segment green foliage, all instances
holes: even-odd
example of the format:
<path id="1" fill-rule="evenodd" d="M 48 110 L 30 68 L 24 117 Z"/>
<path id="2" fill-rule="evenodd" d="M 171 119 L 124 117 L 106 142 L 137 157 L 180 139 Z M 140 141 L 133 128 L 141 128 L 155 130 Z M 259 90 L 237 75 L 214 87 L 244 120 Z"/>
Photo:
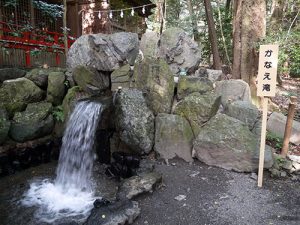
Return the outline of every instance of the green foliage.
<path id="1" fill-rule="evenodd" d="M 52 4 L 48 3 L 38 0 L 34 0 L 33 3 L 35 8 L 40 9 L 44 16 L 49 16 L 51 18 L 57 18 L 62 17 L 63 13 L 63 5 Z"/>
<path id="2" fill-rule="evenodd" d="M 299 43 L 300 37 L 300 31 L 296 31 L 292 32 L 287 36 L 287 32 L 281 30 L 276 32 L 271 32 L 267 35 L 265 39 L 260 42 L 259 44 L 266 44 L 275 43 L 279 44 L 279 52 L 278 73 L 280 74 L 284 74 L 288 73 L 291 76 L 300 78 L 300 47 Z M 286 62 L 287 64 L 288 62 L 288 67 L 284 66 Z"/>
<path id="3" fill-rule="evenodd" d="M 55 120 L 59 122 L 64 122 L 64 118 L 65 120 L 64 115 L 63 108 L 61 105 L 59 106 L 54 107 L 53 112 L 52 110 L 52 114 Z"/>
<path id="4" fill-rule="evenodd" d="M 271 145 L 273 147 L 278 150 L 281 150 L 283 145 L 283 138 L 281 138 L 274 134 L 270 132 L 267 132 L 266 139 L 267 143 Z"/>

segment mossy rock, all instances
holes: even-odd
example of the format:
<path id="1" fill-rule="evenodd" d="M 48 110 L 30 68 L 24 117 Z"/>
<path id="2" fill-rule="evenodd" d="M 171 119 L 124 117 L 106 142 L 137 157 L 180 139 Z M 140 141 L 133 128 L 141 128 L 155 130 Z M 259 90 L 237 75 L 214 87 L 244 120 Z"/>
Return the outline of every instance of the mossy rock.
<path id="1" fill-rule="evenodd" d="M 108 88 L 109 88 L 110 83 L 109 78 L 109 73 L 100 72 L 98 71 L 94 68 L 90 68 L 83 66 L 78 66 L 74 68 L 73 72 L 73 76 L 74 80 L 78 86 L 79 86 L 86 92 L 90 94 L 99 94 L 103 91 L 104 91 Z"/>
<path id="2" fill-rule="evenodd" d="M 63 100 L 62 106 L 64 114 L 65 122 L 69 116 L 70 112 L 72 111 L 74 107 L 76 102 L 81 99 L 90 97 L 90 95 L 84 92 L 83 92 L 82 88 L 78 86 L 73 86 L 75 87 L 70 88 L 65 96 Z"/>
<path id="3" fill-rule="evenodd" d="M 28 72 L 27 73 L 25 77 L 30 80 L 34 82 L 36 85 L 45 90 L 46 90 L 47 87 L 48 77 L 51 72 L 60 72 L 64 73 L 65 71 L 65 69 L 57 67 L 49 68 L 35 68 L 31 70 Z"/>
<path id="4" fill-rule="evenodd" d="M 177 95 L 178 99 L 182 99 L 188 95 L 192 93 L 197 92 L 201 94 L 203 94 L 205 93 L 213 90 L 213 84 L 209 79 L 205 78 L 190 76 L 180 76 L 177 89 Z"/>
<path id="5" fill-rule="evenodd" d="M 207 122 L 201 129 L 193 144 L 193 148 L 195 155 L 198 159 L 206 164 L 240 172 L 250 172 L 255 170 L 258 168 L 259 138 L 251 132 L 246 124 L 236 119 L 223 114 L 218 114 Z M 272 154 L 270 149 L 266 148 L 265 159 L 265 168 L 272 166 L 273 162 Z"/>
<path id="6" fill-rule="evenodd" d="M 65 93 L 65 86 L 64 81 L 65 83 L 65 77 L 64 73 L 60 72 L 51 72 L 48 77 L 47 97 L 47 101 L 51 102 L 54 106 L 60 105 L 62 103 Z"/>
<path id="7" fill-rule="evenodd" d="M 191 125 L 192 128 L 195 136 L 197 136 L 200 130 L 201 126 L 205 123 L 212 117 L 216 114 L 219 108 L 221 101 L 221 97 L 217 96 L 213 93 L 207 93 L 203 95 L 199 93 L 193 93 L 188 96 L 178 103 L 175 108 L 174 113 L 175 114 L 179 115 L 187 119 Z"/>
<path id="8" fill-rule="evenodd" d="M 12 139 L 16 141 L 21 142 L 38 138 L 48 135 L 52 132 L 54 126 L 54 122 L 53 117 L 51 114 L 52 110 L 52 104 L 47 102 L 41 102 L 37 103 L 33 103 L 29 104 L 24 112 L 17 112 L 14 117 L 12 123 L 10 131 L 10 135 Z"/>
<path id="9" fill-rule="evenodd" d="M 17 79 L 11 80 L 7 80 L 5 81 L 0 89 L 0 105 L 4 106 L 7 110 L 10 117 L 14 115 L 15 112 L 24 110 L 24 107 L 29 103 L 38 102 L 43 100 L 45 96 L 45 92 L 42 90 L 31 81 L 26 78 L 19 78 Z"/>
<path id="10" fill-rule="evenodd" d="M 163 159 L 171 159 L 177 156 L 183 159 L 188 162 L 193 162 L 192 155 L 192 142 L 194 138 L 193 132 L 189 123 L 186 119 L 182 117 L 177 115 L 167 114 L 162 113 L 157 115 L 155 122 L 155 126 L 156 130 L 155 135 L 155 141 L 154 150 L 160 154 Z"/>
<path id="11" fill-rule="evenodd" d="M 139 64 L 135 66 L 134 71 L 134 80 L 133 87 L 142 91 L 145 95 L 146 101 L 150 108 L 156 116 L 159 113 L 170 113 L 171 109 L 174 92 L 175 85 L 174 80 L 174 76 L 165 60 L 161 59 L 151 59 L 147 58 Z"/>
<path id="12" fill-rule="evenodd" d="M 131 75 L 132 71 L 130 69 L 130 65 L 127 64 L 113 71 L 111 75 L 111 90 L 114 91 L 119 87 L 121 86 L 123 88 L 129 88 L 130 86 L 131 79 Z"/>

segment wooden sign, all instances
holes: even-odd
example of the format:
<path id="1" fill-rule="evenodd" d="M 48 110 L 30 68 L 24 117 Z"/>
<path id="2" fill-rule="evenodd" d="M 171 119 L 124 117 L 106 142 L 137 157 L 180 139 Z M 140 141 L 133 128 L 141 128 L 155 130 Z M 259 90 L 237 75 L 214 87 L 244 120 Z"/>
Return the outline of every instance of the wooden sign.
<path id="1" fill-rule="evenodd" d="M 275 96 L 276 88 L 277 75 L 278 53 L 278 45 L 260 45 L 259 64 L 258 75 L 257 82 L 258 80 L 257 89 L 257 96 L 266 96 L 268 97 Z"/>
<path id="2" fill-rule="evenodd" d="M 263 176 L 264 160 L 265 146 L 266 132 L 267 116 L 268 102 L 268 98 L 264 97 L 270 97 L 275 96 L 276 92 L 277 69 L 278 59 L 278 45 L 260 45 L 259 64 L 259 68 L 258 73 L 257 96 L 262 96 L 263 115 L 262 118 L 261 140 L 260 145 L 259 164 L 258 177 L 258 187 L 262 187 Z"/>

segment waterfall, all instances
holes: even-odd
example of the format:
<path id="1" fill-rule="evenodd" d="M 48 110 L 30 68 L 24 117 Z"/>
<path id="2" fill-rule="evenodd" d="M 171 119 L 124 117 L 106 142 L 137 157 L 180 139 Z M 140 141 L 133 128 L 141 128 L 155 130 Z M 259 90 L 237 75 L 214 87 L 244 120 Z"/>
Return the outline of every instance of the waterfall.
<path id="1" fill-rule="evenodd" d="M 63 189 L 76 188 L 83 190 L 90 190 L 91 174 L 93 163 L 94 153 L 92 150 L 94 143 L 96 130 L 99 119 L 99 115 L 102 109 L 101 104 L 94 102 L 79 102 L 76 106 L 68 122 L 66 130 L 63 138 L 57 171 L 57 177 L 55 183 L 57 185 L 61 185 Z"/>
<path id="2" fill-rule="evenodd" d="M 24 206 L 38 206 L 35 216 L 42 221 L 50 223 L 65 217 L 76 216 L 77 220 L 86 218 L 93 207 L 93 203 L 96 198 L 94 195 L 91 182 L 92 171 L 94 158 L 94 151 L 93 151 L 96 129 L 101 116 L 102 106 L 99 102 L 86 101 L 82 101 L 77 103 L 74 110 L 69 119 L 63 138 L 57 170 L 57 178 L 53 181 L 47 179 L 37 182 L 33 182 L 21 202 Z"/>

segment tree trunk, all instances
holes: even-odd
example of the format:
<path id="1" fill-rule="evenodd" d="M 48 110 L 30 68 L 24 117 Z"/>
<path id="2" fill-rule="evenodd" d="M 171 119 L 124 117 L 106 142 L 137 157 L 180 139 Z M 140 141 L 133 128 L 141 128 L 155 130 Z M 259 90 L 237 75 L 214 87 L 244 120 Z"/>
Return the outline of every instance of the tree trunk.
<path id="1" fill-rule="evenodd" d="M 212 12 L 211 1 L 209 0 L 204 0 L 205 5 L 206 17 L 208 26 L 209 34 L 213 56 L 213 68 L 216 69 L 220 70 L 221 68 L 221 62 L 217 45 L 217 37 L 216 30 L 214 24 L 213 16 Z"/>
<path id="2" fill-rule="evenodd" d="M 242 79 L 250 85 L 252 97 L 256 97 L 256 90 L 255 81 L 257 73 L 258 59 L 258 54 L 256 50 L 256 45 L 258 41 L 265 36 L 266 30 L 266 4 L 265 0 L 235 0 L 234 3 L 233 33 L 233 78 L 238 79 Z"/>
<path id="3" fill-rule="evenodd" d="M 68 47 L 68 38 L 67 23 L 67 0 L 64 0 L 64 6 L 63 19 L 63 23 L 64 39 L 65 54 L 67 57 Z"/>
<path id="4" fill-rule="evenodd" d="M 191 0 L 187 0 L 187 4 L 189 12 L 191 18 L 191 22 L 193 31 L 194 40 L 196 41 L 200 41 L 200 36 L 198 30 L 197 24 L 197 20 L 196 20 L 194 12 L 193 7 Z"/>
<path id="5" fill-rule="evenodd" d="M 111 22 L 109 16 L 109 10 L 110 6 L 107 0 L 104 0 L 100 2 L 96 2 L 88 3 L 83 6 L 82 21 L 82 34 L 87 34 L 104 33 L 108 34 L 111 33 Z M 102 11 L 100 13 L 100 15 L 98 11 Z"/>

